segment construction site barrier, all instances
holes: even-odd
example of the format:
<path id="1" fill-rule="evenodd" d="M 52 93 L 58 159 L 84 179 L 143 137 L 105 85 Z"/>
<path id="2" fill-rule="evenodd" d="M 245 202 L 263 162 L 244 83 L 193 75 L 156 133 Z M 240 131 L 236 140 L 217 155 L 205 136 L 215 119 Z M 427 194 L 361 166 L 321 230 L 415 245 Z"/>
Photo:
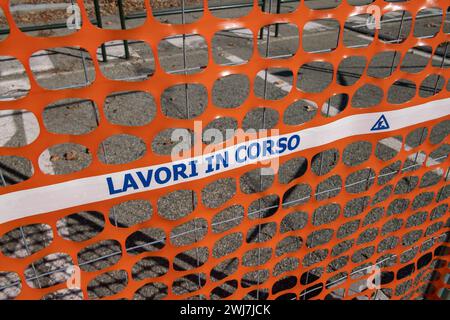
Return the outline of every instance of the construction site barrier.
<path id="1" fill-rule="evenodd" d="M 0 43 L 0 55 L 17 59 L 24 66 L 31 90 L 22 98 L 0 102 L 0 110 L 29 110 L 36 118 L 40 129 L 37 138 L 27 146 L 0 146 L 0 158 L 17 157 L 28 159 L 33 167 L 33 175 L 25 181 L 13 185 L 3 176 L 4 187 L 0 188 L 0 294 L 0 298 L 39 299 L 46 297 L 125 298 L 185 299 L 193 297 L 211 299 L 370 299 L 382 297 L 393 299 L 441 299 L 448 297 L 450 266 L 448 184 L 448 143 L 450 100 L 447 50 L 449 35 L 444 32 L 448 3 L 444 0 L 403 2 L 372 1 L 382 16 L 391 11 L 408 11 L 412 27 L 420 10 L 431 7 L 442 10 L 440 30 L 432 37 L 419 38 L 412 35 L 393 41 L 381 40 L 377 29 L 369 45 L 349 48 L 343 44 L 345 25 L 350 16 L 367 13 L 368 5 L 354 6 L 343 0 L 336 8 L 313 10 L 302 0 L 294 11 L 283 13 L 264 12 L 257 0 L 245 16 L 229 19 L 216 17 L 204 0 L 200 19 L 182 24 L 161 23 L 153 14 L 150 2 L 145 0 L 146 20 L 139 26 L 124 31 L 100 28 L 90 21 L 83 1 L 77 1 L 82 22 L 81 28 L 72 34 L 56 37 L 33 37 L 17 27 L 7 0 L 0 0 L 10 33 Z M 331 97 L 344 93 L 351 102 L 365 83 L 382 92 L 382 100 L 369 107 L 348 106 L 335 115 L 319 111 L 305 123 L 289 125 L 280 120 L 270 129 L 278 129 L 277 134 L 264 137 L 254 134 L 244 141 L 236 141 L 215 150 L 196 135 L 195 144 L 201 151 L 177 160 L 153 151 L 152 144 L 158 133 L 171 128 L 185 128 L 195 132 L 195 120 L 202 121 L 204 127 L 216 119 L 228 117 L 237 120 L 237 128 L 242 128 L 247 113 L 255 108 L 271 109 L 285 116 L 291 104 L 302 99 L 329 106 Z M 331 50 L 320 52 L 305 51 L 301 41 L 294 55 L 280 59 L 267 57 L 258 52 L 258 36 L 265 26 L 288 23 L 297 26 L 301 36 L 306 24 L 320 19 L 330 19 L 339 23 L 338 45 Z M 29 58 L 38 51 L 56 48 L 77 47 L 84 49 L 96 75 L 85 86 L 55 90 L 46 89 L 34 78 Z M 258 72 L 275 68 L 293 71 L 292 86 L 283 98 L 272 100 L 250 89 L 248 97 L 236 108 L 219 108 L 213 100 L 213 87 L 218 78 L 236 74 L 248 76 L 250 88 L 254 88 Z M 110 80 L 101 70 L 98 51 L 104 43 L 117 40 L 144 41 L 154 54 L 154 70 L 148 78 L 134 81 Z M 339 66 L 344 59 L 354 56 L 363 57 L 368 61 L 382 52 L 395 52 L 395 60 L 420 47 L 430 47 L 431 52 L 422 52 L 429 60 L 422 70 L 412 73 L 401 69 L 398 62 L 384 78 L 367 75 L 367 63 L 355 84 L 345 85 L 337 83 Z M 47 131 L 42 114 L 47 106 L 70 97 L 94 102 L 98 109 L 98 127 L 83 135 L 58 134 Z M 158 45 L 163 38 L 196 33 L 204 38 L 208 48 L 207 66 L 197 73 L 168 73 L 158 59 Z M 155 97 L 156 112 L 151 122 L 137 126 L 117 125 L 108 120 L 102 107 L 113 92 L 144 91 Z M 222 65 L 213 60 L 213 37 L 219 30 L 246 28 L 253 34 L 253 53 L 248 61 L 234 65 Z M 170 86 L 200 83 L 206 90 L 208 99 L 203 113 L 179 118 L 168 116 L 162 109 L 162 96 Z M 38 160 L 49 147 L 67 143 L 82 145 L 91 157 L 90 166 L 69 174 L 47 174 Z M 102 143 L 111 136 L 124 134 L 138 137 L 146 146 L 145 154 L 130 163 L 107 164 L 102 159 Z M 301 81 L 300 67 L 313 62 L 322 62 L 331 65 L 332 82 L 320 92 L 304 92 L 294 85 Z M 151 216 L 130 226 L 120 225 L 113 213 L 121 204 L 143 199 L 151 204 Z M 257 176 L 261 185 L 255 190 L 246 190 L 242 176 L 264 166 L 258 161 L 279 158 L 280 171 L 292 176 L 289 180 L 272 175 L 268 187 L 262 175 Z M 400 80 L 412 85 L 416 93 L 408 100 L 398 104 L 388 103 L 388 90 Z M 399 145 L 396 155 L 381 158 L 376 152 L 388 140 Z M 175 193 L 181 196 L 183 213 L 174 217 L 162 211 L 176 210 L 160 201 L 176 202 Z M 418 92 L 419 85 L 431 77 L 431 94 L 422 97 Z M 89 236 L 94 220 L 101 222 L 100 230 Z M 418 137 L 416 145 L 406 145 L 412 134 Z M 361 154 L 360 144 L 370 145 L 369 153 Z M 338 181 L 339 188 L 326 188 L 331 181 Z M 71 222 L 78 233 L 79 237 L 68 231 Z M 80 282 L 71 288 L 67 281 Z M 303 164 L 295 169 L 296 160 Z"/>

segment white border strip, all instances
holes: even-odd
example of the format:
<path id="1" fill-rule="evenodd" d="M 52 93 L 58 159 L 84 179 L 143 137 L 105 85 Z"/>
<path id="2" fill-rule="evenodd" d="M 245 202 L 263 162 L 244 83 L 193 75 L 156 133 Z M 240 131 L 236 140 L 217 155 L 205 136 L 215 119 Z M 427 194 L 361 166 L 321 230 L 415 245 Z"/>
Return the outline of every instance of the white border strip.
<path id="1" fill-rule="evenodd" d="M 306 129 L 280 136 L 274 136 L 245 142 L 201 156 L 152 166 L 74 180 L 47 186 L 13 192 L 0 195 L 0 224 L 13 220 L 111 199 L 132 194 L 166 187 L 172 185 L 196 180 L 258 162 L 319 146 L 352 136 L 397 130 L 406 127 L 448 116 L 450 112 L 450 98 L 448 98 L 398 110 L 354 115 L 346 117 L 325 125 Z M 261 144 L 270 140 L 276 145 L 282 140 L 288 140 L 299 137 L 301 142 L 292 149 L 286 148 L 283 152 L 240 162 L 236 161 L 235 155 L 251 144 Z M 154 177 L 146 186 L 138 176 L 147 177 L 150 171 L 154 173 L 161 169 L 168 170 L 173 170 L 176 165 L 187 167 L 191 169 L 188 177 L 174 180 L 173 173 L 171 178 L 163 183 L 157 183 Z M 227 152 L 229 156 L 228 166 L 209 172 L 207 157 L 223 157 Z M 110 194 L 110 188 L 108 184 L 108 177 L 114 188 L 120 190 L 127 178 L 131 178 L 137 187 L 123 188 L 124 192 Z M 383 114 L 389 123 L 389 128 L 377 131 L 370 130 Z"/>

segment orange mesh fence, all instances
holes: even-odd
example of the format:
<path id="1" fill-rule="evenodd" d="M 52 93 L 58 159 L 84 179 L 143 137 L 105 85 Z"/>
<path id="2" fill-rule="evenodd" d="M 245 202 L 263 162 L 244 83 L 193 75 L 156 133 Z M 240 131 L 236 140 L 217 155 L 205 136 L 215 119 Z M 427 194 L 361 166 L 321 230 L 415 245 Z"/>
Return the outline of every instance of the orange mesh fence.
<path id="1" fill-rule="evenodd" d="M 36 117 L 39 130 L 34 141 L 26 145 L 0 147 L 0 159 L 14 167 L 19 158 L 29 160 L 33 175 L 17 184 L 9 180 L 4 163 L 0 169 L 4 187 L 0 188 L 1 219 L 0 297 L 22 299 L 60 298 L 153 299 L 342 299 L 367 298 L 412 299 L 441 299 L 448 295 L 450 263 L 448 189 L 449 77 L 447 51 L 449 32 L 448 1 L 441 0 L 392 3 L 376 0 L 370 4 L 379 6 L 382 17 L 396 10 L 400 31 L 380 29 L 357 38 L 363 45 L 348 43 L 349 17 L 367 14 L 368 4 L 354 6 L 345 0 L 322 10 L 315 10 L 309 1 L 300 1 L 291 12 L 265 13 L 256 0 L 245 15 L 229 19 L 217 17 L 206 0 L 194 20 L 176 24 L 165 23 L 153 16 L 150 1 L 145 2 L 146 17 L 139 26 L 126 30 L 114 30 L 96 27 L 90 20 L 85 2 L 77 1 L 83 23 L 77 32 L 57 37 L 42 37 L 27 33 L 19 27 L 7 1 L 0 0 L 9 33 L 0 43 L 0 55 L 15 58 L 23 66 L 30 85 L 29 92 L 14 100 L 0 101 L 0 111 L 30 111 Z M 262 177 L 259 162 L 217 172 L 188 181 L 133 193 L 120 193 L 128 188 L 115 180 L 84 190 L 84 178 L 110 175 L 129 170 L 173 162 L 170 155 L 155 152 L 155 144 L 170 146 L 170 140 L 155 140 L 163 130 L 175 128 L 195 129 L 194 120 L 201 120 L 204 127 L 218 119 L 234 119 L 237 128 L 245 128 L 249 112 L 261 111 L 262 128 L 278 129 L 280 135 L 299 134 L 300 150 L 280 155 L 280 170 L 272 175 Z M 62 79 L 58 90 L 47 89 L 45 78 L 37 79 L 29 58 L 38 52 L 53 48 L 82 48 L 82 59 L 93 75 L 86 73 L 79 86 L 64 88 Z M 152 70 L 131 81 L 112 80 L 102 66 L 101 45 L 116 40 L 144 41 L 154 57 Z M 158 58 L 161 40 L 182 34 L 202 36 L 207 46 L 207 64 L 197 72 L 168 72 L 171 63 Z M 95 118 L 90 130 L 80 135 L 49 132 L 44 112 L 48 106 L 70 97 L 93 102 Z M 106 102 L 113 93 L 139 91 L 152 95 L 156 107 L 152 121 L 133 126 L 119 125 L 105 115 Z M 247 60 L 218 63 L 214 37 L 219 30 L 247 29 L 253 53 Z M 263 27 L 277 23 L 297 26 L 299 43 L 292 55 L 267 57 L 260 49 L 271 46 Z M 246 75 L 250 89 L 247 97 L 234 108 L 221 108 L 213 93 L 218 80 L 231 75 Z M 178 115 L 163 107 L 168 87 L 202 85 L 208 97 L 200 111 L 195 90 L 190 97 L 195 104 L 186 115 Z M 108 138 L 119 135 L 131 135 L 147 147 L 134 161 L 108 162 Z M 79 146 L 73 150 L 47 155 L 49 162 L 87 157 L 90 162 L 71 173 L 46 172 L 43 162 L 47 148 L 67 144 Z M 337 46 L 328 51 L 303 46 L 308 22 L 324 21 L 327 38 L 336 35 Z M 413 34 L 417 15 L 427 7 L 440 11 L 435 34 L 423 38 Z M 279 69 L 281 79 L 290 74 L 290 87 L 274 79 L 271 85 L 286 92 L 282 98 L 273 99 L 266 87 L 259 91 L 253 88 L 274 75 L 266 69 Z M 412 94 L 406 99 L 395 104 L 390 101 L 392 87 L 400 84 Z M 394 61 L 375 76 L 367 71 L 373 58 Z M 80 289 L 66 287 L 72 265 L 80 267 Z M 412 53 L 427 60 L 421 69 L 399 64 Z M 108 186 L 111 197 L 83 203 L 81 199 Z M 365 60 L 360 72 L 351 68 L 343 72 L 343 64 L 351 56 Z M 308 120 L 296 124 L 291 106 L 301 101 L 300 111 L 308 114 Z M 382 93 L 378 101 L 360 105 L 354 101 L 365 89 L 372 98 Z M 332 113 L 333 98 L 344 95 L 349 105 Z M 322 76 L 308 80 L 303 70 L 324 68 Z M 315 81 L 321 90 L 306 90 L 301 81 Z M 66 189 L 74 203 L 62 203 L 59 197 Z M 265 122 L 271 111 L 279 115 L 270 125 Z M 39 207 L 57 209 L 32 211 L 40 197 Z M 76 186 L 65 189 L 59 183 L 75 182 Z M 381 279 L 378 287 L 368 284 L 367 280 Z M 264 10 L 274 12 L 277 6 L 266 4 Z M 236 87 L 223 96 L 236 95 L 240 88 Z M 207 146 L 197 135 L 195 145 Z M 190 39 L 183 37 L 179 40 L 183 48 Z M 343 84 L 342 77 L 355 78 Z M 55 189 L 37 189 L 49 186 Z"/>

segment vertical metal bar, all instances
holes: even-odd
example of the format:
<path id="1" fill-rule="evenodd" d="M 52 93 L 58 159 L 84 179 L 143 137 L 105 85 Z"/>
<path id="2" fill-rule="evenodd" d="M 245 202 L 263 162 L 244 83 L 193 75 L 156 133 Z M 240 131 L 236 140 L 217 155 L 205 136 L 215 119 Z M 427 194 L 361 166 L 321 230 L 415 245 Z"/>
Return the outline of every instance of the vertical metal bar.
<path id="1" fill-rule="evenodd" d="M 323 175 L 322 174 L 323 164 L 323 157 L 324 153 L 322 152 L 320 153 L 319 172 L 319 176 Z M 331 96 L 328 100 L 328 104 L 327 108 L 326 117 L 330 116 L 329 115 L 330 108 L 331 102 Z"/>
<path id="2" fill-rule="evenodd" d="M 187 34 L 183 33 L 182 38 L 182 46 L 183 62 L 183 66 L 184 74 L 187 75 L 187 61 L 186 40 L 186 35 Z M 189 100 L 188 85 L 189 84 L 185 83 L 185 95 L 186 115 L 186 119 L 190 119 L 190 105 Z M 182 0 L 182 25 L 184 25 L 186 21 L 185 20 L 185 0 Z"/>
<path id="3" fill-rule="evenodd" d="M 101 125 L 100 124 L 99 117 L 97 113 L 97 109 L 94 102 L 91 99 L 91 104 L 92 106 L 95 119 L 97 126 Z M 108 156 L 103 141 L 100 145 L 105 158 L 105 163 L 107 164 L 109 163 Z M 117 225 L 117 222 L 116 223 Z"/>
<path id="4" fill-rule="evenodd" d="M 19 227 L 20 231 L 22 240 L 26 251 L 28 256 L 31 256 L 31 253 L 28 246 L 22 226 Z M 35 267 L 34 262 L 31 263 L 31 264 L 33 271 L 35 275 L 36 280 L 40 289 L 42 288 L 38 275 L 37 271 Z M 7 184 L 3 174 L 3 172 L 0 168 L 0 176 L 2 184 L 5 188 L 7 185 Z"/>
<path id="5" fill-rule="evenodd" d="M 307 293 L 308 293 L 307 289 L 309 278 L 310 271 L 308 270 L 306 274 L 305 289 L 303 295 L 303 300 L 306 300 Z M 315 215 L 313 215 L 312 218 L 312 223 L 314 227 L 315 225 Z M 312 239 L 311 247 L 315 246 L 313 244 L 314 236 Z M 300 300 L 300 295 L 299 298 Z"/>
<path id="6" fill-rule="evenodd" d="M 23 231 L 23 227 L 21 226 L 19 227 L 22 239 L 23 242 L 28 256 L 31 256 L 31 251 L 30 251 L 26 240 L 25 235 Z M 37 271 L 35 267 L 34 262 L 31 263 L 31 264 L 33 271 L 35 275 L 36 280 L 40 289 L 42 289 L 42 288 Z"/>
<path id="7" fill-rule="evenodd" d="M 448 43 L 447 41 L 444 52 L 440 66 L 442 69 L 445 62 L 446 57 L 448 48 Z M 425 133 L 426 127 L 423 127 L 421 133 L 421 135 L 419 140 L 419 144 L 420 146 L 423 142 L 424 135 Z M 440 79 L 438 75 L 434 86 L 433 96 L 434 95 L 436 94 L 436 92 L 439 80 Z M 410 176 L 408 181 L 409 181 L 408 193 L 409 192 L 411 192 L 411 182 L 412 176 Z M 419 155 L 419 151 L 418 151 L 415 156 L 414 163 L 415 165 L 417 162 L 417 160 Z"/>
<path id="8" fill-rule="evenodd" d="M 444 52 L 440 66 L 440 68 L 443 68 L 445 61 L 447 53 L 448 47 L 448 43 L 447 41 Z M 426 128 L 424 126 L 422 129 L 421 136 L 419 141 L 419 145 L 421 145 L 422 144 L 425 131 Z M 433 95 L 437 94 L 436 93 L 437 88 L 440 77 L 438 76 L 435 83 L 434 88 Z M 414 161 L 414 163 L 417 163 L 417 159 L 419 154 L 419 152 L 417 152 Z"/>
<path id="9" fill-rule="evenodd" d="M 117 4 L 119 11 L 119 15 L 121 28 L 122 30 L 126 30 L 126 23 L 123 5 L 123 1 L 121 0 L 117 0 Z M 123 40 L 125 54 L 125 58 L 128 60 L 130 57 L 128 42 L 128 40 Z"/>
<path id="10" fill-rule="evenodd" d="M 94 102 L 95 101 L 90 100 L 91 105 L 93 110 L 93 112 L 97 126 L 97 128 L 100 124 L 99 115 L 98 115 L 96 106 Z M 107 164 L 109 163 L 108 156 L 106 149 L 103 142 L 100 145 L 102 152 L 104 156 L 105 162 Z M 118 220 L 116 210 L 114 205 L 112 208 L 111 208 L 114 221 L 114 224 L 117 229 L 118 226 Z"/>
<path id="11" fill-rule="evenodd" d="M 370 182 L 372 172 L 369 168 L 369 172 L 366 182 L 365 190 L 366 192 L 369 188 Z"/>
<path id="12" fill-rule="evenodd" d="M 264 82 L 263 91 L 263 95 L 264 99 L 267 99 L 267 95 L 268 79 L 268 68 L 266 68 L 265 71 Z M 270 25 L 268 25 L 267 28 L 267 37 L 266 48 L 265 57 L 267 58 L 269 57 L 270 45 Z M 263 112 L 263 117 L 266 109 L 264 107 Z M 270 2 L 273 0 L 269 0 Z M 270 11 L 270 7 L 269 5 L 269 9 Z"/>
<path id="13" fill-rule="evenodd" d="M 85 81 L 86 86 L 89 82 L 87 66 L 85 60 L 84 51 L 81 50 L 81 55 L 84 73 Z M 94 116 L 97 126 L 97 128 L 100 124 L 99 116 L 97 113 L 97 109 L 95 104 L 94 101 L 90 100 L 91 105 L 93 109 Z M 105 163 L 109 163 L 107 152 L 103 142 L 100 145 L 104 156 L 105 162 Z M 112 210 L 114 221 L 115 226 L 118 227 L 117 215 L 115 209 L 113 205 Z"/>
<path id="14" fill-rule="evenodd" d="M 94 10 L 96 18 L 97 26 L 100 28 L 102 28 L 102 21 L 100 8 L 98 0 L 93 0 L 94 2 Z M 105 44 L 104 43 L 101 45 L 101 49 L 103 62 L 107 62 L 107 57 Z"/>
<path id="15" fill-rule="evenodd" d="M 90 100 L 92 106 L 95 119 L 97 126 L 99 126 L 100 125 L 99 116 L 97 112 L 97 109 L 95 104 L 94 101 Z M 100 145 L 102 152 L 104 156 L 105 162 L 107 164 L 109 163 L 108 156 L 106 149 L 103 142 Z M 114 224 L 117 229 L 118 226 L 118 220 L 116 210 L 114 205 L 112 208 L 111 208 L 114 221 Z"/>
<path id="16" fill-rule="evenodd" d="M 445 63 L 447 53 L 448 49 L 448 42 L 446 42 L 446 44 L 443 56 L 442 55 L 442 60 L 440 66 L 441 70 L 442 69 Z M 433 95 L 436 95 L 438 83 L 439 83 L 440 76 L 437 76 L 437 77 L 434 88 Z"/>
<path id="17" fill-rule="evenodd" d="M 443 192 L 444 188 L 443 186 L 439 192 L 438 196 L 437 196 L 436 200 L 437 204 L 439 202 Z M 444 179 L 444 183 L 448 180 L 449 172 L 450 172 L 450 168 L 447 168 L 447 171 Z"/>
<path id="18" fill-rule="evenodd" d="M 320 176 L 322 175 L 323 165 L 323 158 L 324 154 L 322 151 L 320 154 L 319 175 Z M 329 116 L 329 112 L 331 107 L 331 96 L 328 100 L 328 102 L 326 116 L 327 117 Z M 306 286 L 308 285 L 309 275 L 309 271 L 308 269 L 306 276 Z M 303 296 L 303 300 L 306 300 L 307 291 L 306 293 L 306 290 Z M 314 238 L 313 237 L 311 245 L 312 247 L 314 246 L 313 242 Z M 313 225 L 315 225 L 314 222 L 314 215 L 313 218 Z M 339 35 L 338 38 L 339 40 Z M 344 295 L 345 297 L 345 292 Z"/>
<path id="19" fill-rule="evenodd" d="M 20 226 L 19 230 L 20 230 L 22 241 L 24 245 L 26 252 L 28 256 L 31 256 L 31 252 L 27 243 L 25 235 L 22 226 Z M 32 268 L 35 276 L 35 280 L 36 280 L 38 285 L 41 290 L 42 286 L 39 279 L 38 273 L 35 266 L 34 262 L 32 262 L 31 265 Z M 0 174 L 1 180 L 3 185 L 6 186 L 6 182 L 2 172 L 0 169 Z"/>
<path id="20" fill-rule="evenodd" d="M 329 117 L 329 113 L 331 106 L 331 98 L 333 97 L 330 97 L 327 102 L 327 106 L 326 117 Z"/>
<path id="21" fill-rule="evenodd" d="M 267 36 L 266 49 L 265 54 L 266 58 L 269 57 L 270 43 L 270 24 L 267 27 Z M 264 91 L 263 95 L 265 100 L 267 97 L 268 68 L 266 68 L 265 71 L 264 87 Z M 257 301 L 260 297 L 260 270 L 258 270 L 257 277 Z M 263 110 L 262 121 L 262 128 L 264 131 L 266 124 L 266 109 L 264 106 Z M 260 174 L 259 185 L 260 189 L 259 192 L 262 192 L 263 188 L 263 180 L 262 169 L 260 169 Z M 258 200 L 259 208 L 258 218 L 261 219 L 261 215 L 263 211 L 262 212 L 261 198 Z M 261 229 L 261 221 L 258 225 L 258 245 L 260 242 L 260 238 L 262 230 Z M 260 265 L 261 255 L 261 248 L 258 248 L 258 266 Z M 272 9 L 272 0 L 269 0 L 269 14 Z"/>
<path id="22" fill-rule="evenodd" d="M 281 11 L 281 0 L 277 0 L 276 12 L 278 15 Z M 278 37 L 279 35 L 279 26 L 281 26 L 277 23 L 275 26 L 275 37 Z"/>
<path id="23" fill-rule="evenodd" d="M 434 290 L 433 285 L 432 287 L 431 278 L 428 282 L 426 289 L 424 290 L 422 298 L 425 298 L 428 293 L 430 293 L 430 291 Z M 450 240 L 450 234 L 446 234 L 448 235 L 443 240 L 444 243 L 448 243 Z M 428 240 L 428 241 L 432 240 L 435 241 L 436 239 L 437 238 L 433 237 Z M 436 265 L 433 269 L 434 272 L 436 270 L 438 265 Z M 428 242 L 426 241 L 421 244 Z M 447 174 L 448 176 L 448 172 L 447 170 Z M 447 180 L 447 176 L 446 179 L 444 180 Z M 438 200 L 437 202 L 439 202 Z M 444 249 L 443 247 L 442 249 Z"/>
<path id="24" fill-rule="evenodd" d="M 319 175 L 320 176 L 322 175 L 323 167 L 323 157 L 324 155 L 322 151 L 320 154 Z M 328 100 L 327 110 L 326 115 L 326 117 L 329 117 L 329 114 L 331 106 L 331 99 L 332 97 L 331 96 Z M 340 35 L 340 31 L 337 36 L 336 43 L 336 48 L 338 47 L 339 43 Z M 309 275 L 309 271 L 308 269 L 306 276 L 306 286 L 308 285 Z M 303 296 L 303 300 L 306 300 L 307 291 L 306 290 Z M 311 244 L 312 248 L 313 247 L 314 237 Z M 315 220 L 313 215 L 313 226 L 314 224 L 314 220 Z M 334 154 L 335 160 L 336 158 L 336 154 Z M 345 293 L 344 291 L 343 297 L 345 297 Z M 370 174 L 369 172 L 369 176 L 370 178 Z"/>
<path id="25" fill-rule="evenodd" d="M 20 231 L 22 240 L 26 251 L 28 256 L 31 256 L 31 253 L 28 246 L 22 226 L 19 227 Z M 37 271 L 35 267 L 34 262 L 31 263 L 31 264 L 33 271 L 35 275 L 36 280 L 40 289 L 42 288 L 38 275 Z M 3 174 L 2 170 L 0 168 L 0 176 L 2 184 L 5 188 L 7 186 L 6 181 Z"/>
<path id="26" fill-rule="evenodd" d="M 319 166 L 319 176 L 323 175 L 322 174 L 323 164 L 323 152 L 320 153 Z M 329 115 L 329 113 L 331 106 L 331 96 L 328 100 L 327 105 L 326 117 L 330 116 Z"/>
<path id="27" fill-rule="evenodd" d="M 442 57 L 442 62 L 441 60 L 440 68 L 443 68 L 443 66 L 445 62 L 446 57 L 448 48 L 448 43 L 447 41 L 445 48 L 444 53 Z M 440 77 L 438 75 L 434 86 L 433 95 L 436 95 L 437 88 L 439 81 Z M 422 144 L 425 131 L 426 128 L 424 126 L 422 129 L 421 136 L 419 141 L 419 145 L 421 145 Z M 408 193 L 409 192 L 411 192 L 411 182 L 412 176 L 410 176 L 408 181 L 409 181 Z M 414 163 L 415 165 L 417 162 L 417 160 L 419 155 L 419 151 L 418 151 L 415 156 Z M 440 194 L 439 193 L 437 200 L 438 203 L 440 196 Z"/>
<path id="28" fill-rule="evenodd" d="M 266 9 L 266 0 L 262 0 L 262 8 L 261 8 L 264 13 Z M 261 28 L 259 38 L 262 39 L 263 39 L 263 36 L 264 28 Z M 271 4 L 271 2 L 273 0 L 269 0 Z"/>
<path id="29" fill-rule="evenodd" d="M 397 42 L 399 42 L 400 41 L 401 33 L 403 26 L 404 19 L 406 11 L 404 10 L 403 10 L 401 19 L 399 28 L 397 38 Z"/>
<path id="30" fill-rule="evenodd" d="M 262 11 L 265 12 L 266 8 L 266 0 L 262 0 Z M 270 1 L 272 0 L 268 0 Z"/>
<path id="31" fill-rule="evenodd" d="M 85 84 L 86 85 L 88 85 L 89 81 L 87 67 L 86 63 L 83 49 L 80 50 L 80 51 L 82 62 L 84 72 Z"/>
<path id="32" fill-rule="evenodd" d="M 195 242 L 199 241 L 197 226 L 197 221 L 198 220 L 194 219 L 194 238 Z M 199 249 L 200 248 L 196 247 L 196 267 L 198 268 L 200 265 L 200 258 Z M 191 194 L 192 210 L 193 212 L 195 209 L 195 194 L 193 190 L 192 190 Z M 200 290 L 202 286 L 201 283 L 201 279 L 199 271 L 197 274 L 197 284 L 198 290 Z"/>
<path id="33" fill-rule="evenodd" d="M 389 75 L 391 75 L 393 73 L 394 69 L 395 59 L 396 61 L 397 55 L 397 51 L 394 51 L 394 53 L 390 69 L 390 71 Z M 399 37 L 401 32 L 401 27 L 399 31 L 399 36 L 397 37 L 397 41 L 399 41 Z M 403 14 L 402 16 L 402 22 L 403 20 Z"/>
<path id="34" fill-rule="evenodd" d="M 7 185 L 4 177 L 3 174 L 2 170 L 0 168 L 0 176 L 2 183 L 2 184 L 5 188 Z"/>
<path id="35" fill-rule="evenodd" d="M 419 147 L 423 142 L 424 135 L 426 127 L 423 127 L 421 133 L 420 139 L 419 140 L 419 145 L 418 143 Z M 417 162 L 417 160 L 419 155 L 419 151 L 418 151 L 415 156 L 414 163 L 415 165 Z M 411 177 L 409 178 L 410 182 L 411 182 Z M 409 192 L 412 190 L 407 191 Z"/>
<path id="36" fill-rule="evenodd" d="M 401 32 L 402 30 L 405 13 L 407 11 L 403 11 L 399 28 L 396 40 L 398 44 L 399 40 L 400 42 Z M 397 51 L 394 51 L 394 55 L 392 61 L 390 69 L 390 76 L 393 73 L 395 61 L 397 56 Z M 381 25 L 381 22 L 380 23 Z"/>
<path id="37" fill-rule="evenodd" d="M 187 34 L 183 33 L 182 40 L 183 62 L 184 75 L 187 76 L 187 63 L 186 40 L 186 35 Z M 185 97 L 186 115 L 186 119 L 190 119 L 190 102 L 189 98 L 188 85 L 186 81 L 185 86 Z M 185 16 L 186 12 L 185 11 L 185 0 L 182 0 L 182 25 L 185 25 L 186 21 Z M 194 218 L 194 239 L 196 243 L 198 240 L 197 220 Z M 192 211 L 196 210 L 195 209 L 195 193 L 192 189 L 191 194 L 191 199 Z M 199 248 L 196 246 L 196 257 L 197 269 L 200 265 Z M 200 272 L 197 275 L 197 285 L 199 291 L 202 287 L 201 282 Z"/>

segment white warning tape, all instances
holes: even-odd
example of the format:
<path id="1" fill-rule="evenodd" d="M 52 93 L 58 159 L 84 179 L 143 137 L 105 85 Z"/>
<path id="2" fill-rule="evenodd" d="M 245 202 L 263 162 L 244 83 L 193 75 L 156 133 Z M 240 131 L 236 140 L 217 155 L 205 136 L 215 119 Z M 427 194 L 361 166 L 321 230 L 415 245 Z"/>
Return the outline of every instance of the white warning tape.
<path id="1" fill-rule="evenodd" d="M 302 130 L 288 134 L 257 139 L 241 143 L 203 155 L 167 163 L 102 175 L 84 178 L 51 185 L 8 193 L 0 195 L 0 224 L 17 219 L 111 199 L 127 195 L 148 191 L 195 180 L 221 173 L 251 164 L 327 144 L 348 137 L 395 130 L 448 116 L 450 112 L 450 99 L 443 99 L 404 109 L 382 112 L 368 113 L 349 116 L 324 125 Z"/>

